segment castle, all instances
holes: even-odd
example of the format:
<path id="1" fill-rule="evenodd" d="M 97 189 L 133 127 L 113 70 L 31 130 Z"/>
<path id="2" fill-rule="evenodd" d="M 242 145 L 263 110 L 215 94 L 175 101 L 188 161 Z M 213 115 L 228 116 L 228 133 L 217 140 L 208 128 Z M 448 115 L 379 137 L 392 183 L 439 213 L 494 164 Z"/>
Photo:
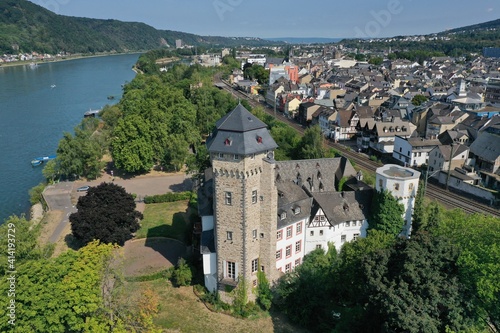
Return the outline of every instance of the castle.
<path id="1" fill-rule="evenodd" d="M 244 278 L 250 290 L 257 285 L 257 272 L 261 269 L 272 282 L 301 264 L 304 255 L 318 248 L 327 250 L 330 242 L 339 250 L 344 243 L 366 236 L 369 212 L 373 189 L 362 182 L 361 174 L 357 173 L 345 157 L 306 160 L 274 161 L 274 151 L 277 147 L 265 124 L 239 104 L 236 108 L 217 121 L 216 128 L 207 141 L 212 167 L 206 171 L 205 178 L 198 191 L 199 213 L 202 218 L 202 230 L 200 251 L 202 256 L 205 285 L 211 292 L 218 291 L 223 298 Z M 344 191 L 336 191 L 342 178 L 351 178 L 344 184 Z"/>

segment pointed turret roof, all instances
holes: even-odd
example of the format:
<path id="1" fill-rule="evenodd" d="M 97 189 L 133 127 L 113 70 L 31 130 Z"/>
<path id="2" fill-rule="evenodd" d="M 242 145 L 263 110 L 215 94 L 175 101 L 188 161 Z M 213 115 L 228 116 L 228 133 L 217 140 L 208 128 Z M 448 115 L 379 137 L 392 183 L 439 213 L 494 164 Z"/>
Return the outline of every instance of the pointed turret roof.
<path id="1" fill-rule="evenodd" d="M 267 127 L 265 123 L 264 123 L 251 113 L 242 105 L 238 104 L 235 109 L 234 109 L 216 122 L 216 126 L 217 130 L 221 130 L 237 132 L 245 132 L 258 129 Z"/>
<path id="2" fill-rule="evenodd" d="M 277 145 L 271 136 L 265 123 L 252 114 L 242 105 L 238 104 L 233 110 L 217 121 L 215 130 L 207 141 L 207 147 L 210 153 L 216 153 L 246 155 L 260 153 L 276 149 Z"/>

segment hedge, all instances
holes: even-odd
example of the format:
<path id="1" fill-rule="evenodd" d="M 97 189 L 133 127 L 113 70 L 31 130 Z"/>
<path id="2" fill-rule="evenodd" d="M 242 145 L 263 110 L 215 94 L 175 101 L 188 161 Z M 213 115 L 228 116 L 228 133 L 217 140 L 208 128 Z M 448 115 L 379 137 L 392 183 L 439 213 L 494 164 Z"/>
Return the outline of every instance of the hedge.
<path id="1" fill-rule="evenodd" d="M 188 191 L 183 192 L 173 193 L 173 192 L 160 195 L 145 196 L 144 201 L 146 204 L 170 202 L 179 201 L 191 199 L 192 195 L 192 193 Z"/>

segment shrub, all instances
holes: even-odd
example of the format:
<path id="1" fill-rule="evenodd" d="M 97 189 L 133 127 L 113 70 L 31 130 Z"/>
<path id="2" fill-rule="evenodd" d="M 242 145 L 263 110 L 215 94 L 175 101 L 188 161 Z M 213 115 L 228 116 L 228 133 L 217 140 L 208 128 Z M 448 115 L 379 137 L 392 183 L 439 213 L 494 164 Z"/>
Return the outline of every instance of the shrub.
<path id="1" fill-rule="evenodd" d="M 257 274 L 258 283 L 257 286 L 257 301 L 261 308 L 267 311 L 270 309 L 272 301 L 272 295 L 269 282 L 268 281 L 265 275 L 265 273 L 259 270 Z"/>
<path id="2" fill-rule="evenodd" d="M 30 198 L 30 202 L 32 205 L 42 202 L 43 197 L 42 194 L 45 188 L 45 184 L 41 183 L 36 186 L 30 189 L 29 192 Z"/>
<path id="3" fill-rule="evenodd" d="M 172 192 L 160 195 L 146 196 L 144 197 L 144 201 L 146 204 L 159 203 L 170 202 L 186 200 L 191 199 L 192 193 L 188 191 L 184 191 L 186 192 L 182 192 L 174 193 Z"/>
<path id="4" fill-rule="evenodd" d="M 175 285 L 180 286 L 187 286 L 191 284 L 192 279 L 193 275 L 191 269 L 189 265 L 186 261 L 185 259 L 181 258 L 178 262 L 177 266 L 172 275 L 172 278 Z"/>

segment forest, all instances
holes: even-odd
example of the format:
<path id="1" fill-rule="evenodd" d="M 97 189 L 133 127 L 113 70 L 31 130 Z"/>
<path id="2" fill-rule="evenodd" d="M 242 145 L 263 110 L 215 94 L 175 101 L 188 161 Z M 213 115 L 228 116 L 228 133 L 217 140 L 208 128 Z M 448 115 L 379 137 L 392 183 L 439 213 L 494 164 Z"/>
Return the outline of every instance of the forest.
<path id="1" fill-rule="evenodd" d="M 0 2 L 0 53 L 8 54 L 33 52 L 55 54 L 60 52 L 75 53 L 116 52 L 145 51 L 169 46 L 174 47 L 176 39 L 182 39 L 184 43 L 188 45 L 210 47 L 216 44 L 218 48 L 245 45 L 250 46 L 275 45 L 280 43 L 267 41 L 259 38 L 249 39 L 236 37 L 232 38 L 212 36 L 201 36 L 184 32 L 165 30 L 158 30 L 143 23 L 73 17 L 59 15 L 29 1 L 25 0 L 5 0 Z"/>

